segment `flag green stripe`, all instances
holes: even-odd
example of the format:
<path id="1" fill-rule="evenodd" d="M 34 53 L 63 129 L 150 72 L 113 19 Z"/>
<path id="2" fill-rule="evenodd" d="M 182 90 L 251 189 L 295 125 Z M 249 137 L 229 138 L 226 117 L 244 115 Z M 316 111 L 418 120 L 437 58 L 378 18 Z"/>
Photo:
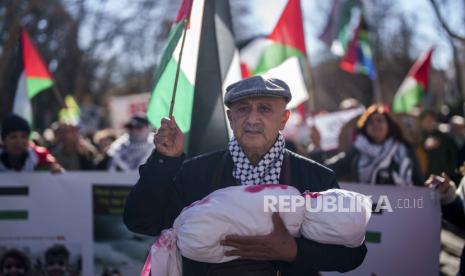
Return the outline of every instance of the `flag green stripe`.
<path id="1" fill-rule="evenodd" d="M 166 68 L 172 57 L 174 51 L 179 42 L 185 26 L 187 24 L 187 20 L 183 20 L 174 26 L 170 31 L 167 41 L 162 57 L 155 74 L 154 79 L 154 87 L 159 81 Z"/>
<path id="2" fill-rule="evenodd" d="M 155 85 L 154 90 L 150 99 L 147 112 L 148 118 L 152 125 L 159 129 L 160 125 L 160 120 L 164 117 L 168 116 L 170 107 L 177 63 L 174 58 L 171 58 L 167 64 L 157 83 Z M 194 92 L 194 88 L 181 69 L 179 76 L 174 111 L 173 109 L 173 114 L 179 127 L 184 133 L 190 130 Z"/>
<path id="3" fill-rule="evenodd" d="M 28 211 L 26 210 L 0 210 L 0 220 L 27 220 L 28 218 Z"/>
<path id="4" fill-rule="evenodd" d="M 368 243 L 381 243 L 381 236 L 382 236 L 381 232 L 367 231 L 365 237 L 365 241 Z"/>
<path id="5" fill-rule="evenodd" d="M 304 57 L 304 53 L 295 48 L 291 47 L 278 43 L 273 43 L 265 49 L 263 53 L 257 66 L 253 72 L 254 75 L 261 74 L 266 72 L 272 68 L 276 67 L 290 57 L 296 56 L 299 57 Z"/>
<path id="6" fill-rule="evenodd" d="M 53 81 L 50 79 L 36 78 L 32 77 L 28 77 L 26 81 L 28 96 L 30 100 L 32 98 L 40 92 L 46 89 L 51 87 L 53 85 Z"/>
<path id="7" fill-rule="evenodd" d="M 398 95 L 395 96 L 392 107 L 394 112 L 407 112 L 412 108 L 418 105 L 424 93 L 422 86 L 421 86 L 417 84 L 417 85 L 412 86 L 403 91 L 398 92 Z"/>

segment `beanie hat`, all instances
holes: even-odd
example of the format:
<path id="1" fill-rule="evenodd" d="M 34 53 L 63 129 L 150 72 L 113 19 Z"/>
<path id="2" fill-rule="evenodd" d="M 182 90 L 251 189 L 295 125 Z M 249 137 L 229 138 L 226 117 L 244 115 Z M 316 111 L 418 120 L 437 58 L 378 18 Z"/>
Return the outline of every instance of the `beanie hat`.
<path id="1" fill-rule="evenodd" d="M 19 116 L 14 114 L 9 114 L 4 120 L 2 124 L 1 133 L 2 140 L 4 140 L 7 136 L 9 134 L 16 131 L 22 131 L 27 133 L 30 134 L 31 130 L 29 124 L 26 120 Z"/>

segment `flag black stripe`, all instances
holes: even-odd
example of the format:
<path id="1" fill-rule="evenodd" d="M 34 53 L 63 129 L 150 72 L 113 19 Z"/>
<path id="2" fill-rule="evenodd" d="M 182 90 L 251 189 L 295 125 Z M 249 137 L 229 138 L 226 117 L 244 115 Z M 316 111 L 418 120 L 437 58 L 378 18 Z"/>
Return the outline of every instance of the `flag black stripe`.
<path id="1" fill-rule="evenodd" d="M 26 188 L 25 186 L 23 187 L 0 187 L 0 196 L 26 196 L 29 194 L 29 190 L 27 186 Z"/>

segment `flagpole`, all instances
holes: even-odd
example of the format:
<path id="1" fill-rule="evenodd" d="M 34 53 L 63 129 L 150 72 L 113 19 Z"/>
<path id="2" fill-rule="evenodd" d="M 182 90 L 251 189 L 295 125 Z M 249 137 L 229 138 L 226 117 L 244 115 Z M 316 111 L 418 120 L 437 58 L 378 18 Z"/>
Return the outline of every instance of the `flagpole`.
<path id="1" fill-rule="evenodd" d="M 54 84 L 52 90 L 55 97 L 61 107 L 66 109 L 67 108 L 68 108 L 65 101 L 64 100 L 55 83 L 57 82 L 54 80 L 53 79 Z"/>
<path id="2" fill-rule="evenodd" d="M 180 51 L 176 71 L 172 96 L 169 113 L 169 117 L 171 118 L 173 114 L 175 101 L 178 82 L 181 64 L 183 53 L 184 46 L 187 32 L 187 28 L 189 24 L 190 20 L 190 17 L 194 0 L 189 4 L 191 5 L 189 8 L 189 13 L 187 17 L 187 21 L 185 22 L 184 31 L 182 39 Z"/>

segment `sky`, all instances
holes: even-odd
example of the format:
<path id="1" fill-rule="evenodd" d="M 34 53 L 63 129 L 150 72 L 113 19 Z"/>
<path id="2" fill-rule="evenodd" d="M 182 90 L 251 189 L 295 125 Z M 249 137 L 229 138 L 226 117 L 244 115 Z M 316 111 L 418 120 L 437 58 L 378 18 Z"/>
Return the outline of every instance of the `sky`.
<path id="1" fill-rule="evenodd" d="M 452 51 L 445 33 L 439 25 L 429 0 L 392 0 L 394 7 L 392 13 L 404 15 L 409 21 L 414 23 L 415 29 L 414 44 L 409 54 L 412 59 L 417 58 L 432 45 L 436 47 L 433 56 L 433 66 L 438 69 L 447 69 L 451 67 Z M 288 0 L 230 0 L 233 16 L 235 15 L 234 11 L 239 6 L 247 6 L 250 12 L 247 16 L 241 13 L 241 26 L 246 26 L 236 33 L 238 40 L 244 40 L 257 35 L 262 35 L 270 33 Z M 327 46 L 317 38 L 325 25 L 333 0 L 300 0 L 303 12 L 306 46 L 311 66 L 317 66 L 328 54 Z M 449 25 L 455 31 L 465 36 L 465 13 L 464 0 L 434 0 L 438 2 L 447 4 L 442 10 Z M 130 6 L 130 0 L 121 1 L 87 1 L 89 7 L 104 12 L 113 13 L 120 17 L 131 14 Z M 182 0 L 152 0 L 161 7 L 150 16 L 154 18 L 154 32 L 160 22 L 156 19 L 163 17 L 158 13 L 162 12 L 165 17 L 169 14 L 173 14 L 173 20 L 176 13 L 176 3 Z M 148 54 L 154 49 L 149 48 L 144 51 L 144 59 L 139 62 L 145 67 L 157 61 L 160 57 L 161 53 Z M 88 38 L 96 31 L 88 27 L 81 30 L 80 43 L 84 48 L 88 42 Z M 112 56 L 121 49 L 122 41 L 116 41 L 111 48 L 105 47 L 102 56 Z M 393 20 L 390 27 L 395 29 L 400 23 Z M 377 0 L 363 0 L 366 4 L 373 5 Z M 125 59 L 124 55 L 120 55 L 118 59 Z M 234 16 L 232 20 L 237 20 Z M 134 21 L 136 25 L 137 17 Z M 92 22 L 88 22 L 90 27 Z"/>
<path id="2" fill-rule="evenodd" d="M 429 0 L 398 0 L 394 2 L 393 12 L 404 15 L 413 22 L 416 22 L 415 27 L 414 46 L 410 53 L 411 58 L 415 59 L 423 52 L 427 50 L 430 46 L 435 45 L 436 47 L 433 57 L 433 66 L 439 69 L 445 69 L 451 65 L 452 50 L 446 39 L 445 32 L 442 31 L 437 20 Z M 326 23 L 327 16 L 331 7 L 332 1 L 301 0 L 303 13 L 307 52 L 312 65 L 319 62 L 319 55 L 322 51 L 326 51 L 326 47 L 318 38 Z M 278 19 L 287 1 L 283 0 L 234 0 L 230 3 L 238 2 L 242 2 L 249 6 L 252 14 L 247 18 L 247 22 L 250 26 L 254 26 L 254 30 L 249 30 L 250 34 L 265 34 L 270 32 Z M 448 0 L 446 8 L 442 10 L 449 25 L 455 31 L 465 35 L 465 28 L 463 28 L 465 21 L 463 1 L 457 0 Z M 364 0 L 367 1 L 376 1 L 374 0 Z"/>

